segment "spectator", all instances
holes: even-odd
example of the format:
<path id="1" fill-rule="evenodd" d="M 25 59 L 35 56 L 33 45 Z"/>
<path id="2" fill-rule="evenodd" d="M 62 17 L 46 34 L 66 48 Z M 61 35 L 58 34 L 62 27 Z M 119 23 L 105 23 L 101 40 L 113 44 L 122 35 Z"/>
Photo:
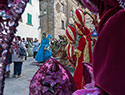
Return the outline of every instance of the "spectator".
<path id="1" fill-rule="evenodd" d="M 9 78 L 10 76 L 10 65 L 12 62 L 12 54 L 9 52 L 7 63 L 6 70 L 6 77 Z"/>
<path id="2" fill-rule="evenodd" d="M 39 48 L 39 43 L 36 37 L 33 42 L 33 57 L 34 59 L 36 55 Z"/>
<path id="3" fill-rule="evenodd" d="M 28 40 L 28 46 L 27 50 L 28 52 L 28 56 L 31 57 L 33 56 L 33 52 L 32 47 L 33 47 L 32 42 L 32 40 Z"/>
<path id="4" fill-rule="evenodd" d="M 26 48 L 28 48 L 28 43 L 25 39 L 24 37 L 22 40 L 22 41 Z M 25 60 L 27 60 L 27 49 L 25 55 Z"/>
<path id="5" fill-rule="evenodd" d="M 14 49 L 12 56 L 12 60 L 14 63 L 14 72 L 13 77 L 21 77 L 22 69 L 22 65 L 24 61 L 25 57 L 25 53 L 24 53 L 26 50 L 26 48 L 24 44 L 23 43 L 22 41 L 21 43 L 21 38 L 22 37 L 18 36 L 17 37 L 19 41 L 19 53 L 17 53 L 17 49 Z M 24 51 L 24 52 L 23 53 L 23 51 Z"/>
<path id="6" fill-rule="evenodd" d="M 24 37 L 22 40 L 22 41 L 24 44 L 27 49 L 28 47 L 28 43 L 25 39 Z"/>
<path id="7" fill-rule="evenodd" d="M 6 77 L 9 77 L 10 75 L 10 65 L 12 62 L 12 56 L 9 50 L 8 60 L 7 60 L 6 73 Z M 3 53 L 3 49 L 1 44 L 0 47 L 0 59 L 3 54 L 2 51 Z"/>

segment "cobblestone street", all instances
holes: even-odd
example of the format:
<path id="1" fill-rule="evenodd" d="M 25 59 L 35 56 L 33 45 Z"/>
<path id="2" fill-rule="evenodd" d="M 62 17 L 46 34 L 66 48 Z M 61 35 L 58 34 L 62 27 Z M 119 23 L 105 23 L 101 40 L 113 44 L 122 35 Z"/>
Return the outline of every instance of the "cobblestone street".
<path id="1" fill-rule="evenodd" d="M 29 87 L 30 81 L 32 77 L 38 69 L 38 66 L 34 65 L 33 64 L 34 60 L 32 58 L 28 58 L 28 60 L 24 62 L 22 72 L 22 77 L 18 78 L 14 78 L 12 77 L 13 75 L 13 64 L 11 64 L 11 73 L 10 78 L 7 78 L 6 80 L 4 92 L 4 95 L 29 95 Z"/>
<path id="2" fill-rule="evenodd" d="M 17 78 L 13 78 L 13 64 L 11 64 L 11 73 L 10 78 L 6 78 L 5 84 L 4 95 L 29 95 L 29 87 L 30 81 L 32 78 L 34 74 L 35 74 L 39 67 L 33 64 L 34 61 L 36 61 L 32 58 L 28 58 L 28 60 L 27 60 L 23 63 L 22 76 L 23 77 Z M 74 70 L 70 65 L 68 68 L 68 69 L 71 73 L 72 75 L 74 71 Z"/>

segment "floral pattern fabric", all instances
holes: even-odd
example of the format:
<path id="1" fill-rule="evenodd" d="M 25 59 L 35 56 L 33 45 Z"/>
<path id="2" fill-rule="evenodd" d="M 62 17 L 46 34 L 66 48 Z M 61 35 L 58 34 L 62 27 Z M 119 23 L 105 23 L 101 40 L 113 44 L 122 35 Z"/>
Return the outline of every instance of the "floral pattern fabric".
<path id="1" fill-rule="evenodd" d="M 72 95 L 72 93 L 76 90 L 76 86 L 74 81 L 71 75 L 65 67 L 63 67 L 63 65 L 59 63 L 59 62 L 52 58 L 51 58 L 45 63 L 44 63 L 36 73 L 31 81 L 30 86 L 30 94 L 28 95 Z"/>

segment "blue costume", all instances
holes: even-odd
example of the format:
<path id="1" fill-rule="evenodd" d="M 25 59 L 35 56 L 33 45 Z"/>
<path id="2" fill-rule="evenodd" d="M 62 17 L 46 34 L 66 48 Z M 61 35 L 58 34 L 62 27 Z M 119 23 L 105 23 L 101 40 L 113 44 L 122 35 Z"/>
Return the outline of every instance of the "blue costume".
<path id="1" fill-rule="evenodd" d="M 49 38 L 52 38 L 51 35 L 48 35 L 48 37 L 43 39 L 42 38 L 41 44 L 37 53 L 36 57 L 35 58 L 37 62 L 44 62 L 49 59 L 52 55 L 51 49 L 49 47 L 49 41 L 50 43 Z"/>

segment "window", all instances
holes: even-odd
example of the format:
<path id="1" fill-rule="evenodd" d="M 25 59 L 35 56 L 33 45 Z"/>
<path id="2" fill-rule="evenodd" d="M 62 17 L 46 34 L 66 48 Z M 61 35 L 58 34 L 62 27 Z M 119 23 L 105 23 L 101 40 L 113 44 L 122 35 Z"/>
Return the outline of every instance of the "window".
<path id="1" fill-rule="evenodd" d="M 29 3 L 32 4 L 32 0 L 29 0 Z"/>
<path id="2" fill-rule="evenodd" d="M 27 24 L 32 25 L 32 15 L 28 13 L 27 16 Z"/>
<path id="3" fill-rule="evenodd" d="M 62 19 L 61 23 L 62 21 L 62 29 L 65 29 L 64 21 Z"/>
<path id="4" fill-rule="evenodd" d="M 61 3 L 61 11 L 64 12 L 65 10 L 64 5 L 65 4 Z"/>

